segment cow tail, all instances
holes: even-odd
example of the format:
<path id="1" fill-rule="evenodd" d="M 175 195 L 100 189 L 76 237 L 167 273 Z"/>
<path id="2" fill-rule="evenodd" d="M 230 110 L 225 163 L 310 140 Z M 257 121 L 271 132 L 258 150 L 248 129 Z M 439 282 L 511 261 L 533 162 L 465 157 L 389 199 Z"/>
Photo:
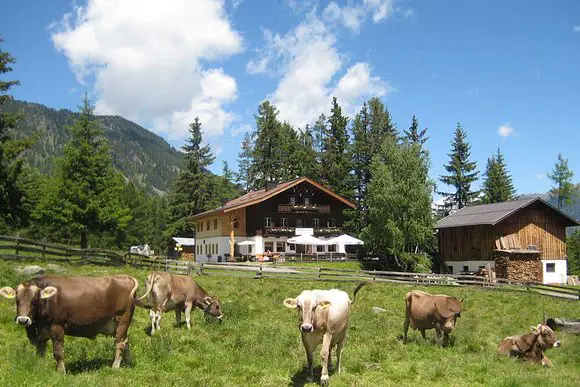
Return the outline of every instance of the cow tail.
<path id="1" fill-rule="evenodd" d="M 130 293 L 130 298 L 132 299 L 134 298 L 139 285 L 138 280 L 135 278 L 134 277 L 130 277 L 134 282 L 135 284 L 133 288 Z"/>
<path id="2" fill-rule="evenodd" d="M 145 294 L 142 296 L 136 299 L 137 300 L 142 300 L 148 296 L 152 289 L 154 285 L 155 277 L 155 273 L 152 273 L 150 276 L 151 280 L 149 289 L 147 289 Z"/>
<path id="3" fill-rule="evenodd" d="M 359 285 L 358 284 L 354 291 L 353 298 L 351 302 L 351 304 L 355 302 L 356 296 L 360 289 L 365 286 L 371 284 L 375 283 L 375 281 L 373 280 L 362 281 Z"/>

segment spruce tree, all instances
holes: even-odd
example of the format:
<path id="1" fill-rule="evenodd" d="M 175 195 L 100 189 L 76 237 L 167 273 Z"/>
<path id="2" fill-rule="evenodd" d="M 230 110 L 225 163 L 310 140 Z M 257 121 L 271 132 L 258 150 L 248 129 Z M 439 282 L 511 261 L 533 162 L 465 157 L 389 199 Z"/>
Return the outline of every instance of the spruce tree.
<path id="1" fill-rule="evenodd" d="M 298 148 L 295 155 L 296 164 L 297 170 L 298 168 L 297 176 L 302 177 L 307 177 L 316 181 L 320 181 L 320 168 L 317 161 L 317 154 L 315 148 L 315 140 L 312 131 L 308 125 L 298 135 Z"/>
<path id="2" fill-rule="evenodd" d="M 350 152 L 350 147 L 347 129 L 348 117 L 344 116 L 336 97 L 333 97 L 331 113 L 327 121 L 327 133 L 323 143 L 323 152 L 321 156 L 322 172 L 322 178 L 327 184 L 329 188 L 338 194 L 348 199 L 352 199 L 353 193 L 351 170 L 352 168 Z"/>
<path id="3" fill-rule="evenodd" d="M 240 184 L 244 191 L 247 193 L 254 184 L 254 180 L 252 168 L 253 154 L 253 146 L 252 135 L 249 133 L 245 133 L 244 137 L 241 144 L 241 149 L 238 155 L 238 171 L 236 174 L 236 180 L 238 184 Z"/>
<path id="4" fill-rule="evenodd" d="M 466 133 L 458 122 L 452 142 L 452 151 L 448 155 L 450 158 L 450 163 L 444 166 L 449 175 L 440 176 L 439 180 L 445 184 L 453 187 L 455 191 L 451 193 L 441 192 L 439 193 L 460 209 L 473 201 L 477 196 L 479 192 L 471 190 L 471 186 L 477 179 L 479 173 L 476 169 L 476 162 L 469 161 L 470 155 L 470 146 L 466 139 Z"/>
<path id="5" fill-rule="evenodd" d="M 515 190 L 513 185 L 512 178 L 505 164 L 504 158 L 499 148 L 498 148 L 496 153 L 488 159 L 484 176 L 483 188 L 482 190 L 483 196 L 482 201 L 485 203 L 494 203 L 512 200 L 515 196 Z"/>
<path id="6" fill-rule="evenodd" d="M 23 159 L 19 157 L 23 151 L 32 146 L 32 139 L 17 140 L 12 137 L 10 132 L 23 117 L 22 115 L 3 111 L 2 106 L 12 100 L 12 96 L 8 94 L 11 88 L 20 84 L 15 80 L 4 81 L 0 80 L 0 232 L 4 231 L 5 226 L 16 227 L 26 224 L 29 214 L 29 207 L 26 202 L 27 198 L 23 185 L 24 171 Z M 12 71 L 11 64 L 15 63 L 15 59 L 11 54 L 0 49 L 0 74 L 5 74 Z M 0 36 L 0 43 L 4 40 Z"/>
<path id="7" fill-rule="evenodd" d="M 258 108 L 258 113 L 255 117 L 256 121 L 256 131 L 254 136 L 255 140 L 252 152 L 252 164 L 250 168 L 250 175 L 252 176 L 251 189 L 259 189 L 264 188 L 267 182 L 278 182 L 284 177 L 285 171 L 283 170 L 284 158 L 281 131 L 282 124 L 277 120 L 278 112 L 275 106 L 268 101 L 263 101 Z"/>
<path id="8" fill-rule="evenodd" d="M 371 180 L 371 165 L 374 145 L 371 138 L 371 131 L 369 114 L 367 105 L 365 102 L 360 111 L 355 117 L 352 128 L 352 160 L 354 183 L 354 201 L 357 206 L 354 213 L 348 216 L 346 228 L 353 232 L 358 234 L 368 222 L 367 217 L 367 212 L 368 208 L 366 201 L 368 186 Z"/>
<path id="9" fill-rule="evenodd" d="M 197 116 L 189 127 L 189 135 L 182 149 L 185 155 L 186 167 L 178 175 L 172 191 L 169 196 L 168 203 L 168 217 L 169 225 L 166 231 L 168 237 L 174 236 L 191 237 L 194 231 L 194 223 L 190 217 L 210 209 L 216 204 L 213 192 L 214 185 L 212 176 L 208 169 L 215 159 L 208 144 L 202 146 L 202 125 Z"/>
<path id="10" fill-rule="evenodd" d="M 58 232 L 65 230 L 74 239 L 80 240 L 80 248 L 88 248 L 90 236 L 98 245 L 98 238 L 105 233 L 112 234 L 125 229 L 131 218 L 128 208 L 123 205 L 121 198 L 123 187 L 123 179 L 113 166 L 109 148 L 100 126 L 94 115 L 94 109 L 85 93 L 78 117 L 70 128 L 71 137 L 63 149 L 63 157 L 58 160 L 56 176 L 48 185 L 46 189 L 47 193 L 40 203 L 36 214 L 45 224 Z"/>
<path id="11" fill-rule="evenodd" d="M 419 124 L 417 119 L 415 115 L 413 115 L 411 125 L 409 129 L 404 131 L 405 135 L 405 139 L 412 144 L 418 144 L 422 149 L 425 142 L 430 138 L 426 135 L 427 131 L 427 127 L 422 130 L 419 130 Z"/>
<path id="12" fill-rule="evenodd" d="M 564 157 L 560 152 L 557 157 L 557 161 L 552 172 L 548 174 L 548 176 L 554 184 L 549 192 L 550 196 L 557 199 L 557 205 L 558 209 L 575 201 L 575 194 L 574 187 L 572 180 L 574 173 L 568 166 L 568 159 Z"/>
<path id="13" fill-rule="evenodd" d="M 373 149 L 374 153 L 378 153 L 383 140 L 387 136 L 396 139 L 398 138 L 398 130 L 393 122 L 389 111 L 379 98 L 373 97 L 368 102 L 370 133 L 371 144 L 373 144 Z"/>

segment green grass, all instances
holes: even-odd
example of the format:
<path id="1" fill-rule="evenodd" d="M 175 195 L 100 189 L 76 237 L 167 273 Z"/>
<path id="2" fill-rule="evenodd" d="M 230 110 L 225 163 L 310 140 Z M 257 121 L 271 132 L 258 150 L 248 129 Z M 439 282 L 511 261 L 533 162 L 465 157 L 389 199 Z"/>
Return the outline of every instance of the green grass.
<path id="1" fill-rule="evenodd" d="M 302 289 L 339 287 L 351 294 L 356 284 L 317 283 L 204 276 L 197 279 L 206 290 L 220 298 L 227 317 L 223 323 L 206 323 L 199 309 L 192 314 L 192 330 L 174 327 L 174 314 L 169 312 L 164 318 L 160 334 L 150 338 L 145 331 L 149 324 L 147 311 L 138 308 L 130 331 L 131 363 L 118 370 L 110 369 L 114 354 L 113 338 L 100 337 L 95 340 L 65 337 L 65 362 L 69 373 L 63 376 L 55 373 L 50 344 L 45 359 L 38 359 L 22 328 L 13 323 L 15 308 L 13 301 L 0 299 L 0 385 L 53 386 L 77 386 L 100 385 L 131 386 L 151 385 L 166 386 L 274 386 L 303 385 L 306 361 L 297 326 L 296 312 L 282 307 L 283 298 L 297 296 Z M 580 303 L 550 298 L 524 292 L 448 287 L 418 288 L 466 298 L 465 309 L 453 335 L 453 345 L 441 348 L 432 342 L 433 331 L 428 332 L 429 341 L 423 341 L 418 332 L 412 330 L 410 342 L 404 344 L 397 337 L 402 334 L 404 314 L 404 294 L 414 287 L 382 284 L 363 288 L 353 306 L 347 342 L 343 355 L 343 373 L 331 375 L 332 386 L 416 385 L 457 386 L 461 385 L 540 386 L 551 385 L 580 386 L 580 337 L 558 332 L 563 347 L 547 352 L 555 367 L 548 369 L 514 360 L 498 357 L 495 352 L 498 343 L 507 335 L 526 333 L 531 325 L 539 323 L 545 310 L 549 315 L 573 318 L 580 316 Z M 128 268 L 67 267 L 67 274 L 88 274 L 127 273 L 136 276 L 142 285 L 147 272 Z M 0 262 L 0 286 L 13 286 L 23 279 L 13 272 L 13 263 Z M 314 371 L 320 376 L 320 358 L 317 352 Z M 370 309 L 375 305 L 387 311 L 377 315 Z"/>

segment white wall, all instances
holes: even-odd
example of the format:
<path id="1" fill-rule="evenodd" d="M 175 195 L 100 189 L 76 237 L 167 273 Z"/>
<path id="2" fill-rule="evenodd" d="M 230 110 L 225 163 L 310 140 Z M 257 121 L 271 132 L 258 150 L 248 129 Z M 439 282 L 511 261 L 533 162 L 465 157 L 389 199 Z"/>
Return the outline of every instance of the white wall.
<path id="1" fill-rule="evenodd" d="M 225 262 L 225 253 L 229 254 L 230 250 L 229 241 L 229 237 L 219 236 L 220 237 L 200 238 L 196 240 L 196 244 L 202 246 L 202 254 L 196 254 L 196 262 L 218 262 L 218 256 L 222 256 L 222 262 Z M 217 244 L 218 244 L 217 250 L 217 254 L 213 254 L 208 258 L 206 253 L 205 255 L 205 245 Z M 197 251 L 197 245 L 196 247 L 196 253 Z"/>
<path id="2" fill-rule="evenodd" d="M 550 283 L 551 284 L 558 284 L 567 282 L 567 260 L 542 260 L 543 272 L 543 283 L 546 284 Z M 547 263 L 555 263 L 555 272 L 547 272 Z"/>
<path id="3" fill-rule="evenodd" d="M 481 265 L 486 268 L 489 263 L 492 268 L 496 265 L 494 261 L 447 261 L 446 264 L 453 267 L 453 273 L 455 274 L 459 272 L 464 272 L 463 266 L 468 266 L 468 271 L 478 271 Z"/>

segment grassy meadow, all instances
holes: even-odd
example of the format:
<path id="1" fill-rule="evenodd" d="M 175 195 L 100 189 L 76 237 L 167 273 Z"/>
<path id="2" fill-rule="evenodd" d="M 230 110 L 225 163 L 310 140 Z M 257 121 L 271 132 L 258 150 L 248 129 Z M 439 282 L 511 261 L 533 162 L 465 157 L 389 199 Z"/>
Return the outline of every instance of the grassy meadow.
<path id="1" fill-rule="evenodd" d="M 205 322 L 202 311 L 192 312 L 192 330 L 174 326 L 175 319 L 172 311 L 164 316 L 161 332 L 153 337 L 147 336 L 148 312 L 138 308 L 129 335 L 131 350 L 130 364 L 124 363 L 119 371 L 110 369 L 114 354 L 114 339 L 101 336 L 95 340 L 65 337 L 65 361 L 68 375 L 57 375 L 50 343 L 44 360 L 35 357 L 35 348 L 28 343 L 24 330 L 13 322 L 16 307 L 13 300 L 0 299 L 0 385 L 53 386 L 145 386 L 304 386 L 306 376 L 306 360 L 297 325 L 297 313 L 282 306 L 283 298 L 296 296 L 304 289 L 339 287 L 351 294 L 357 284 L 322 282 L 318 283 L 203 276 L 196 279 L 208 292 L 219 297 L 226 317 L 222 323 Z M 341 374 L 331 374 L 330 384 L 334 386 L 415 385 L 580 386 L 580 336 L 558 333 L 563 346 L 546 353 L 555 366 L 550 369 L 496 356 L 496 346 L 505 336 L 529 332 L 529 326 L 540 322 L 544 310 L 551 316 L 580 318 L 580 303 L 521 292 L 449 287 L 417 287 L 427 291 L 465 297 L 465 309 L 452 336 L 452 344 L 442 349 L 433 342 L 434 332 L 428 331 L 428 342 L 423 341 L 418 331 L 411 331 L 411 340 L 406 344 L 397 338 L 402 334 L 404 315 L 404 295 L 412 286 L 376 284 L 362 289 L 353 307 Z M 102 275 L 112 273 L 128 273 L 140 280 L 140 295 L 144 290 L 144 279 L 148 273 L 138 269 L 80 266 L 65 266 L 68 275 Z M 14 286 L 24 279 L 13 270 L 16 265 L 0 261 L 0 286 Z M 320 377 L 320 355 L 315 355 L 315 375 Z M 377 315 L 371 310 L 374 305 L 387 310 Z"/>

